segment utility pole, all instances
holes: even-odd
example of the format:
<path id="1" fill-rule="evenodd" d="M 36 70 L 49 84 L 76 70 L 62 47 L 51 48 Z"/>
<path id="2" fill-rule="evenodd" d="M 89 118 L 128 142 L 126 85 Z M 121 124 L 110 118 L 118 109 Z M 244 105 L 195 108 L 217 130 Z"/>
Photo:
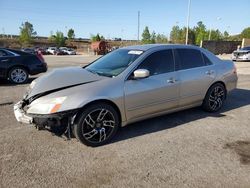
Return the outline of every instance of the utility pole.
<path id="1" fill-rule="evenodd" d="M 137 39 L 138 43 L 140 39 L 140 11 L 138 11 L 138 28 Z"/>
<path id="2" fill-rule="evenodd" d="M 211 25 L 209 32 L 209 37 L 208 39 L 210 42 L 211 38 L 212 27 Z"/>
<path id="3" fill-rule="evenodd" d="M 190 10 L 191 0 L 189 0 L 188 5 L 188 9 L 187 22 L 186 36 L 186 46 L 188 43 L 188 38 L 189 26 L 190 14 Z"/>

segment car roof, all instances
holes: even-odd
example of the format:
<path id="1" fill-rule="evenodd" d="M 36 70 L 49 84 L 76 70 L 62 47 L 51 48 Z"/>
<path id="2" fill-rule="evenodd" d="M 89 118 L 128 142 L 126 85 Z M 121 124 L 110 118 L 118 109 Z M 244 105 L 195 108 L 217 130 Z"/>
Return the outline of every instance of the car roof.
<path id="1" fill-rule="evenodd" d="M 174 44 L 145 44 L 147 45 L 142 45 L 128 46 L 123 48 L 123 49 L 134 50 L 140 50 L 145 51 L 158 48 L 160 49 L 169 48 L 185 48 L 200 49 L 199 47 L 192 45 L 175 44 Z"/>
<path id="2" fill-rule="evenodd" d="M 6 48 L 0 48 L 0 50 L 4 50 L 9 51 L 16 54 L 21 55 L 34 55 L 30 53 L 29 53 L 19 50 L 12 49 Z"/>

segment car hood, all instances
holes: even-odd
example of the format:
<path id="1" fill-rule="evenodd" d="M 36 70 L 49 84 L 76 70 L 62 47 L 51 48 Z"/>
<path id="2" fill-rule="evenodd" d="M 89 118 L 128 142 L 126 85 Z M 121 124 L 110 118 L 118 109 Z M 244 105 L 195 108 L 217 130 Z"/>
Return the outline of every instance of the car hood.
<path id="1" fill-rule="evenodd" d="M 55 69 L 44 75 L 33 81 L 30 86 L 31 88 L 28 92 L 25 97 L 27 99 L 35 96 L 38 95 L 46 93 L 48 94 L 54 92 L 71 87 L 72 87 L 96 81 L 107 78 L 107 77 L 100 76 L 92 73 L 81 67 L 69 67 L 67 68 L 63 68 Z"/>

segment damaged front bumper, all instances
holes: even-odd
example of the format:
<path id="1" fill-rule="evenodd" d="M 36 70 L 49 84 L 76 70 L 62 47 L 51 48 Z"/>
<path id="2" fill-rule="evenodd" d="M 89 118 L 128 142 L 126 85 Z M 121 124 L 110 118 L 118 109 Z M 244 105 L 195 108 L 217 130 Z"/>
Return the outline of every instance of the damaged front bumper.
<path id="1" fill-rule="evenodd" d="M 16 118 L 18 122 L 26 124 L 34 124 L 39 126 L 40 127 L 44 127 L 49 126 L 49 127 L 53 126 L 57 126 L 64 125 L 68 123 L 68 120 L 71 120 L 71 123 L 73 123 L 75 117 L 78 110 L 77 109 L 61 112 L 53 114 L 27 114 L 25 110 L 24 110 L 26 105 L 27 105 L 24 101 L 20 101 L 14 105 L 14 113 Z"/>
<path id="2" fill-rule="evenodd" d="M 16 118 L 18 122 L 28 124 L 32 124 L 33 122 L 33 117 L 26 115 L 26 114 L 23 109 L 23 101 L 20 101 L 14 105 L 14 110 L 15 118 Z"/>

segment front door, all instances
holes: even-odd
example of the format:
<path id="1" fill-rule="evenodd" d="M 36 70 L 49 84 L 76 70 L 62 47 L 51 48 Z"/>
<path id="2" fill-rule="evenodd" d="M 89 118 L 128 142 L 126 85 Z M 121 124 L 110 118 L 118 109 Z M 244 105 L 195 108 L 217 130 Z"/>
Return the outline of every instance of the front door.
<path id="1" fill-rule="evenodd" d="M 125 81 L 125 86 L 124 90 L 125 94 L 125 107 L 127 120 L 138 118 L 142 116 L 152 114 L 171 109 L 178 107 L 179 92 L 179 88 L 180 84 L 178 74 L 175 70 L 175 68 L 172 50 L 163 50 L 161 51 L 155 52 L 150 55 L 141 63 L 137 69 L 145 69 L 149 70 L 150 74 L 149 78 L 139 79 L 133 79 L 133 75 L 129 79 Z"/>

